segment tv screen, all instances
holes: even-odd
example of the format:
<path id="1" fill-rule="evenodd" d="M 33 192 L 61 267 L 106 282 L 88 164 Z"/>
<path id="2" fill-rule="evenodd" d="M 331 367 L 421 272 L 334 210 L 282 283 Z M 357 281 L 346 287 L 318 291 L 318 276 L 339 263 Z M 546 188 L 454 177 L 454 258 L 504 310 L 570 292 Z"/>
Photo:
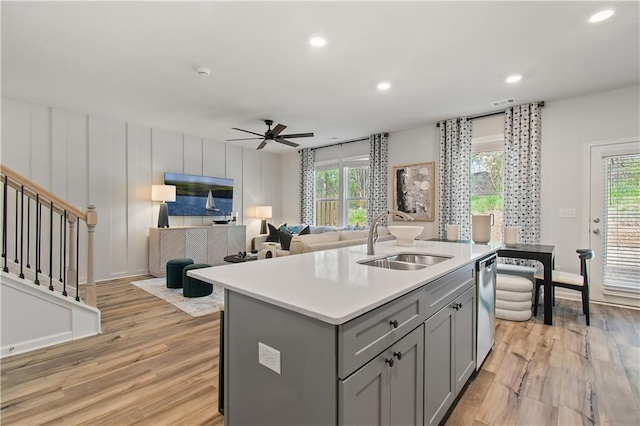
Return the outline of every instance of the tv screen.
<path id="1" fill-rule="evenodd" d="M 176 198 L 175 202 L 168 202 L 168 214 L 172 216 L 228 216 L 232 214 L 233 208 L 233 179 L 171 173 L 166 172 L 164 175 L 164 181 L 165 185 L 176 185 Z"/>

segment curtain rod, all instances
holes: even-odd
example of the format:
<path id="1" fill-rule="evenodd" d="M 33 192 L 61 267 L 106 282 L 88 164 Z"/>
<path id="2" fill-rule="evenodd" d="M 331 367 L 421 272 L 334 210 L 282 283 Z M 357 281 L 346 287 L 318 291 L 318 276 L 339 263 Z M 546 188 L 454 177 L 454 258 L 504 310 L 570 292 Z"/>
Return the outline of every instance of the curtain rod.
<path id="1" fill-rule="evenodd" d="M 500 110 L 491 112 L 483 113 L 471 116 L 468 117 L 469 120 L 473 120 L 481 118 L 484 118 L 497 115 L 504 114 L 505 110 L 507 109 L 504 109 Z M 544 107 L 545 106 L 545 102 L 543 101 L 538 103 L 540 107 Z M 440 128 L 440 122 L 439 122 L 435 125 Z"/>
<path id="2" fill-rule="evenodd" d="M 371 138 L 367 137 L 363 137 L 363 138 L 354 139 L 335 143 L 327 145 L 312 148 L 308 148 L 313 150 L 325 148 L 346 144 L 354 142 L 365 141 L 367 141 Z"/>

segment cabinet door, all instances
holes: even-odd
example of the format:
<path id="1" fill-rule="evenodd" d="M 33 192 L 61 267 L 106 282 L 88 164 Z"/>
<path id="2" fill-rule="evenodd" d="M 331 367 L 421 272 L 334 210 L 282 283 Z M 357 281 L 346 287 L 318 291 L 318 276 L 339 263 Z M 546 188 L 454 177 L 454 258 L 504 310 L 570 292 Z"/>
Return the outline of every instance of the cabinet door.
<path id="1" fill-rule="evenodd" d="M 345 380 L 339 382 L 339 425 L 390 425 L 390 393 L 391 366 L 385 361 L 390 358 L 386 352 L 372 360 Z"/>
<path id="2" fill-rule="evenodd" d="M 475 369 L 476 363 L 476 342 L 475 327 L 476 315 L 475 292 L 475 285 L 459 297 L 454 302 L 458 308 L 455 312 L 454 319 L 454 347 L 455 363 L 454 361 L 456 385 L 455 388 L 456 395 L 460 392 Z"/>
<path id="3" fill-rule="evenodd" d="M 246 234 L 246 227 L 243 225 L 237 225 L 233 226 L 228 226 L 228 240 L 227 255 L 236 254 L 240 251 L 247 251 Z"/>
<path id="4" fill-rule="evenodd" d="M 161 274 L 166 274 L 166 263 L 170 260 L 176 258 L 184 258 L 186 255 L 186 247 L 185 228 L 176 228 L 172 229 L 168 228 L 160 230 L 160 270 Z"/>
<path id="5" fill-rule="evenodd" d="M 394 366 L 390 368 L 391 376 L 391 407 L 390 412 L 392 425 L 423 425 L 423 393 L 424 377 L 423 373 L 424 363 L 424 332 L 421 326 L 392 346 L 388 352 L 395 359 Z"/>
<path id="6" fill-rule="evenodd" d="M 208 231 L 208 261 L 207 263 L 213 266 L 225 264 L 224 257 L 228 255 L 228 231 L 226 226 L 213 226 Z"/>
<path id="7" fill-rule="evenodd" d="M 424 425 L 437 425 L 442 419 L 455 398 L 455 382 L 453 372 L 454 352 L 453 329 L 454 311 L 451 303 L 443 308 L 426 321 L 424 325 L 425 336 L 424 341 L 425 348 L 424 353 Z"/>

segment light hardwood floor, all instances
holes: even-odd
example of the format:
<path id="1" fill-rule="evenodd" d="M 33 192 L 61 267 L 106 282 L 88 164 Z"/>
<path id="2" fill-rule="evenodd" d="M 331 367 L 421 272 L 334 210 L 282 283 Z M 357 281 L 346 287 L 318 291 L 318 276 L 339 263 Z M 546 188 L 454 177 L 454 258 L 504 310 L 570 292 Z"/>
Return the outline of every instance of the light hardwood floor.
<path id="1" fill-rule="evenodd" d="M 221 425 L 224 419 L 217 413 L 218 347 L 219 320 L 218 313 L 194 318 L 123 280 L 98 283 L 98 298 L 103 320 L 103 335 L 1 360 L 1 425 L 59 424 L 64 425 L 91 424 L 118 425 L 140 424 L 153 425 Z M 595 424 L 634 425 L 640 422 L 640 312 L 592 304 L 591 327 L 586 326 L 577 302 L 559 300 L 554 312 L 555 325 L 551 327 L 541 324 L 541 318 L 522 323 L 497 321 L 496 345 L 480 372 L 468 386 L 446 423 L 452 425 L 502 425 L 506 424 L 543 425 Z"/>

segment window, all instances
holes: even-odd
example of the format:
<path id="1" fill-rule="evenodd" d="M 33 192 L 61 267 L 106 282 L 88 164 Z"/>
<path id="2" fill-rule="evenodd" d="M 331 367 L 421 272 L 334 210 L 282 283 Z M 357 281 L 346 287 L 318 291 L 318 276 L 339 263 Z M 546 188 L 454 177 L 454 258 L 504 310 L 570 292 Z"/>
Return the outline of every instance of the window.
<path id="1" fill-rule="evenodd" d="M 605 207 L 603 264 L 604 273 L 603 283 L 605 288 L 616 289 L 632 288 L 636 290 L 640 288 L 640 263 L 638 259 L 640 255 L 640 155 L 609 156 L 605 159 L 606 169 Z"/>
<path id="2" fill-rule="evenodd" d="M 494 215 L 494 224 L 491 237 L 491 241 L 502 241 L 503 187 L 503 140 L 493 140 L 480 142 L 472 141 L 471 163 L 470 168 L 471 214 Z"/>
<path id="3" fill-rule="evenodd" d="M 319 226 L 366 226 L 367 216 L 368 158 L 355 158 L 345 160 L 317 163 L 315 169 L 316 178 L 315 187 L 315 224 Z"/>

